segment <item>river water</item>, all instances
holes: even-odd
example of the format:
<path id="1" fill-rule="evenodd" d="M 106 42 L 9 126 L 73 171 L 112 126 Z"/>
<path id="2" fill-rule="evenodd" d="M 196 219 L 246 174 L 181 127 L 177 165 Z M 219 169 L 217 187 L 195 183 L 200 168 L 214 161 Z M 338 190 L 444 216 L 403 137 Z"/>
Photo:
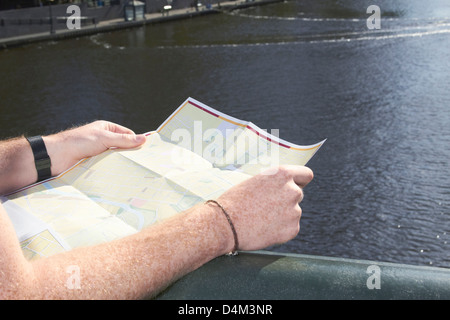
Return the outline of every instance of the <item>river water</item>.
<path id="1" fill-rule="evenodd" d="M 279 129 L 281 138 L 299 144 L 313 144 L 327 137 L 327 141 L 308 165 L 315 171 L 315 179 L 305 190 L 300 233 L 293 241 L 270 249 L 277 251 L 446 267 L 450 267 L 450 182 L 449 178 L 450 138 L 450 3 L 446 1 L 326 1 L 298 0 L 190 19 L 56 42 L 41 43 L 0 51 L 1 138 L 23 134 L 47 133 L 96 119 L 106 119 L 123 124 L 140 133 L 155 129 L 189 96 L 237 118 L 248 120 L 265 129 Z M 381 8 L 381 29 L 368 29 L 366 8 L 373 3 Z"/>

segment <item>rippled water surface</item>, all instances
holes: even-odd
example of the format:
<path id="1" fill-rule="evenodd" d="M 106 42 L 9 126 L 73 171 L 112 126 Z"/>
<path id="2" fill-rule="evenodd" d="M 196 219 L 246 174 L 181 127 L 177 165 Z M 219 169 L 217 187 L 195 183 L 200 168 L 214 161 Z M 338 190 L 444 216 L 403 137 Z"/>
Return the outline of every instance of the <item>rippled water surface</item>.
<path id="1" fill-rule="evenodd" d="M 203 17 L 57 42 L 36 44 L 0 52 L 1 138 L 26 133 L 32 134 L 60 130 L 68 126 L 101 118 L 121 123 L 139 132 L 153 130 L 189 96 L 240 119 L 250 120 L 262 128 L 279 129 L 281 138 L 300 144 L 311 144 L 327 138 L 327 142 L 308 165 L 315 171 L 315 179 L 305 190 L 301 231 L 296 239 L 273 249 L 278 251 L 450 267 L 450 183 L 449 179 L 450 137 L 450 4 L 446 1 L 377 1 L 381 11 L 381 30 L 369 30 L 366 25 L 368 1 L 304 1 L 298 0 Z"/>

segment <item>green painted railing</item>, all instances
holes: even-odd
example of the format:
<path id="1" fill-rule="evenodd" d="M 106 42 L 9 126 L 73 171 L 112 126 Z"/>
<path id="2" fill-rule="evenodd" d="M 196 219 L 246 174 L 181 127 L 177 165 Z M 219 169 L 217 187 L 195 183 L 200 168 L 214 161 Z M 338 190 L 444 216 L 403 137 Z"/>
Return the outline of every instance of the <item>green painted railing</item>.
<path id="1" fill-rule="evenodd" d="M 220 257 L 210 262 L 176 282 L 158 296 L 157 299 L 220 299 L 235 300 L 260 299 L 284 300 L 301 299 L 431 299 L 450 299 L 450 269 L 359 260 L 292 254 L 282 254 L 260 251 L 262 252 L 247 252 L 231 257 L 226 256 Z"/>

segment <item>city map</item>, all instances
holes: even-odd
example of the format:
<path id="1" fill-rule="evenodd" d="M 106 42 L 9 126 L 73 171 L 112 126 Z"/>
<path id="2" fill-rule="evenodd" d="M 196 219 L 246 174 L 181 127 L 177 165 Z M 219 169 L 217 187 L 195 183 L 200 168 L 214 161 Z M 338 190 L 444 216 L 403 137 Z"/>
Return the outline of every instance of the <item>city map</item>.
<path id="1" fill-rule="evenodd" d="M 84 159 L 60 175 L 22 189 L 3 197 L 3 205 L 12 221 L 25 256 L 30 260 L 51 255 L 77 247 L 93 245 L 109 241 L 135 233 L 152 224 L 156 223 L 209 199 L 215 199 L 232 186 L 254 175 L 281 164 L 305 165 L 325 141 L 309 146 L 299 146 L 280 139 L 275 132 L 268 132 L 251 123 L 234 118 L 209 107 L 189 97 L 157 130 L 146 133 L 147 141 L 141 147 L 129 150 L 111 149 L 97 156 Z"/>

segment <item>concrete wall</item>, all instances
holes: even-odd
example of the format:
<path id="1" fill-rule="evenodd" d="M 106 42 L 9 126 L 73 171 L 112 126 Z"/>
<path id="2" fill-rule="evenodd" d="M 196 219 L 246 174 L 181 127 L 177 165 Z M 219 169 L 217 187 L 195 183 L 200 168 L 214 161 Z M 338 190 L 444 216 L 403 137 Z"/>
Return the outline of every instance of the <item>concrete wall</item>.
<path id="1" fill-rule="evenodd" d="M 43 7 L 39 7 L 20 9 L 0 11 L 0 38 L 10 37 L 35 33 L 50 32 L 51 26 L 50 21 L 50 9 L 47 5 Z M 106 7 L 90 8 L 85 4 L 81 4 L 80 7 L 82 16 L 90 18 L 82 21 L 82 25 L 91 24 L 104 20 L 114 19 L 123 16 L 123 5 L 115 5 Z M 51 10 L 54 31 L 55 30 L 66 28 L 66 24 L 64 20 L 57 18 L 71 16 L 66 13 L 68 5 L 64 5 L 52 5 Z"/>
<path id="2" fill-rule="evenodd" d="M 53 30 L 60 30 L 66 28 L 66 22 L 62 19 L 57 19 L 57 17 L 67 17 L 71 15 L 66 13 L 68 4 L 62 5 L 52 5 L 51 10 L 53 19 L 50 20 L 50 10 L 49 6 L 30 8 L 0 11 L 0 38 L 5 38 L 38 33 L 50 32 L 52 26 L 50 22 L 53 21 Z M 81 15 L 88 18 L 82 21 L 82 26 L 97 23 L 101 21 L 124 18 L 124 7 L 129 0 L 117 0 L 115 5 L 100 7 L 88 7 L 87 4 L 80 4 Z M 195 1 L 199 1 L 205 5 L 219 2 L 219 0 L 140 0 L 146 4 L 146 13 L 150 13 L 161 12 L 162 8 L 170 1 L 173 9 L 188 8 L 195 6 Z"/>

